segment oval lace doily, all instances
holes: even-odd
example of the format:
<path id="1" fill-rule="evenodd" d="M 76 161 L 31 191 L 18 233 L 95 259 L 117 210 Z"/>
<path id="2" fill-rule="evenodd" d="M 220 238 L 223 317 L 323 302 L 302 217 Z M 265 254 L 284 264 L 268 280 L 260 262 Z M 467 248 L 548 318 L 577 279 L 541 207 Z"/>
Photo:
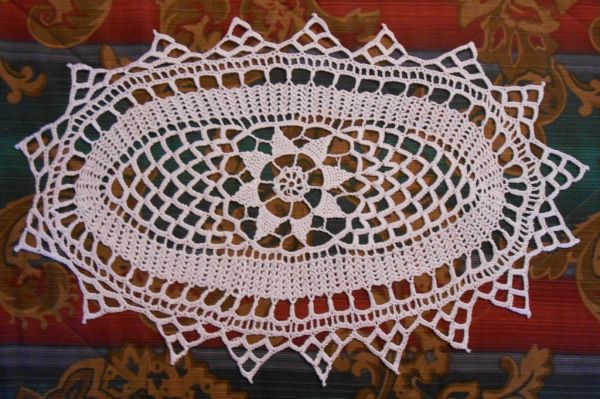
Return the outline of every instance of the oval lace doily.
<path id="1" fill-rule="evenodd" d="M 35 176 L 37 193 L 18 247 L 54 258 L 68 265 L 78 277 L 85 299 L 84 320 L 129 309 L 142 313 L 154 322 L 170 347 L 172 362 L 206 339 L 220 337 L 249 380 L 270 356 L 288 347 L 302 354 L 325 383 L 334 359 L 351 339 L 359 339 L 396 372 L 409 335 L 419 325 L 427 326 L 455 347 L 466 349 L 473 305 L 479 297 L 529 316 L 527 268 L 532 255 L 577 243 L 552 202 L 558 192 L 582 177 L 587 168 L 572 157 L 546 147 L 534 137 L 533 128 L 544 86 L 495 87 L 482 72 L 472 43 L 429 61 L 408 55 L 385 26 L 373 40 L 355 53 L 341 46 L 322 20 L 314 16 L 294 38 L 280 44 L 268 43 L 245 22 L 235 19 L 223 41 L 205 54 L 194 53 L 157 32 L 150 52 L 126 67 L 108 70 L 73 64 L 70 103 L 64 116 L 19 143 Z"/>

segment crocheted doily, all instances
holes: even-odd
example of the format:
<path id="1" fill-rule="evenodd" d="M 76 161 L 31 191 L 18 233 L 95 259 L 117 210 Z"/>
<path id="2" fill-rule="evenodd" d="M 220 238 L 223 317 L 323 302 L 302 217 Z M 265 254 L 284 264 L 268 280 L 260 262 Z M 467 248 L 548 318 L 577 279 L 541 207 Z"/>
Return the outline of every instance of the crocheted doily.
<path id="1" fill-rule="evenodd" d="M 582 177 L 586 167 L 572 157 L 546 147 L 533 134 L 544 86 L 496 87 L 483 73 L 471 43 L 434 59 L 424 60 L 408 55 L 386 27 L 358 52 L 345 49 L 317 16 L 292 38 L 280 44 L 270 43 L 237 18 L 224 39 L 213 50 L 198 54 L 157 33 L 150 51 L 128 66 L 109 70 L 73 64 L 69 107 L 64 116 L 17 145 L 28 157 L 38 191 L 17 249 L 26 249 L 63 262 L 78 276 L 84 299 L 84 321 L 113 311 L 136 310 L 154 322 L 170 348 L 172 362 L 206 339 L 220 337 L 248 380 L 268 358 L 287 347 L 297 351 L 313 366 L 324 384 L 339 352 L 352 339 L 360 340 L 396 372 L 409 335 L 419 325 L 427 326 L 454 347 L 467 349 L 468 330 L 475 301 L 480 298 L 528 316 L 528 262 L 534 254 L 577 243 L 552 202 L 558 192 Z"/>

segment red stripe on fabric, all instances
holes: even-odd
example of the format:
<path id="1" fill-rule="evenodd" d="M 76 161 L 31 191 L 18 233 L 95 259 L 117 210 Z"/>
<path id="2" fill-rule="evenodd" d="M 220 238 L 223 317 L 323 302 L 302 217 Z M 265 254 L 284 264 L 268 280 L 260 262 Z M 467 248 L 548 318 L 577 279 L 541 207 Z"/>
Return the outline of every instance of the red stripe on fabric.
<path id="1" fill-rule="evenodd" d="M 395 34 L 404 47 L 410 50 L 447 50 L 471 41 L 480 46 L 483 40 L 483 32 L 480 26 L 480 20 L 475 21 L 465 28 L 459 26 L 458 4 L 444 0 L 427 0 L 416 3 L 412 0 L 392 1 L 363 0 L 354 2 L 337 0 L 319 3 L 323 10 L 333 16 L 343 16 L 357 8 L 365 12 L 379 10 L 381 22 L 386 24 Z M 106 19 L 86 43 L 126 44 L 149 43 L 152 39 L 152 29 L 159 29 L 159 7 L 155 0 L 139 0 L 137 1 L 114 1 Z M 561 25 L 551 35 L 559 45 L 557 53 L 596 53 L 589 37 L 588 29 L 593 20 L 600 15 L 600 5 L 597 0 L 581 0 L 556 18 Z M 27 28 L 27 17 L 30 9 L 37 0 L 23 0 L 0 4 L 0 40 L 29 41 L 33 39 Z M 239 0 L 231 0 L 229 16 L 239 15 Z M 225 29 L 230 21 L 224 21 L 218 25 Z"/>
<path id="2" fill-rule="evenodd" d="M 8 1 L 10 2 L 0 3 L 0 40 L 13 41 L 32 41 L 34 40 L 28 30 L 27 23 L 29 11 L 36 2 L 36 0 L 24 0 L 18 2 Z"/>
<path id="3" fill-rule="evenodd" d="M 585 1 L 580 1 L 569 8 L 566 13 L 558 18 L 560 25 L 556 31 L 551 35 L 556 41 L 558 45 L 557 53 L 588 53 L 597 54 L 598 50 L 593 47 L 590 36 L 589 30 L 590 26 L 594 20 L 600 17 L 600 2 L 597 0 L 587 0 Z"/>
<path id="4" fill-rule="evenodd" d="M 475 350 L 528 350 L 533 344 L 559 351 L 567 352 L 600 353 L 600 321 L 593 316 L 583 303 L 574 280 L 532 280 L 530 284 L 530 304 L 532 315 L 530 319 L 502 308 L 497 307 L 486 301 L 479 301 L 476 306 L 470 331 L 470 347 Z"/>
<path id="5" fill-rule="evenodd" d="M 479 351 L 525 351 L 535 344 L 558 351 L 574 353 L 600 353 L 600 322 L 590 313 L 582 302 L 573 280 L 545 281 L 531 281 L 530 294 L 533 317 L 529 319 L 505 309 L 499 308 L 483 300 L 479 300 L 476 306 L 470 331 L 470 348 Z M 160 346 L 164 344 L 158 333 L 149 328 L 139 315 L 132 312 L 126 312 L 106 315 L 96 320 L 91 320 L 86 324 L 81 324 L 81 312 L 80 305 L 75 305 L 75 315 L 65 316 L 62 322 L 50 319 L 46 329 L 42 329 L 39 322 L 30 319 L 25 329 L 21 323 L 12 321 L 6 311 L 0 309 L 0 323 L 3 327 L 0 333 L 0 344 L 11 344 L 97 346 L 118 346 L 126 342 L 131 342 L 137 345 L 156 345 Z M 217 347 L 222 345 L 218 339 L 202 344 L 206 347 Z"/>
<path id="6" fill-rule="evenodd" d="M 112 6 L 102 26 L 91 35 L 87 42 L 104 44 L 139 43 L 150 43 L 153 39 L 153 30 L 159 30 L 159 11 L 157 1 L 137 0 L 132 1 L 113 1 Z"/>

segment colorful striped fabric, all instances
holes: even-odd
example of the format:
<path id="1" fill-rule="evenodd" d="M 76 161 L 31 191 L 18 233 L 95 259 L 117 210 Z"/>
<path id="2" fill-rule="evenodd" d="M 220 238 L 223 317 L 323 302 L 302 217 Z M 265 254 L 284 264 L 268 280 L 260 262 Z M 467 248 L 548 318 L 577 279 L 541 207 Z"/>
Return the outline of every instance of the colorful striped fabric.
<path id="1" fill-rule="evenodd" d="M 249 0 L 0 0 L 0 398 L 266 398 L 600 398 L 600 2 L 596 0 L 387 0 L 383 1 Z M 559 150 L 574 156 L 591 168 L 582 181 L 558 197 L 557 205 L 581 242 L 575 247 L 535 257 L 529 274 L 532 317 L 528 319 L 482 301 L 476 305 L 471 328 L 470 353 L 455 351 L 429 330 L 419 329 L 412 336 L 398 375 L 388 370 L 379 359 L 358 343 L 349 345 L 335 364 L 325 389 L 298 353 L 282 352 L 264 366 L 251 384 L 242 377 L 220 341 L 208 341 L 171 367 L 161 336 L 142 316 L 130 312 L 108 315 L 81 325 L 81 296 L 76 280 L 63 265 L 30 253 L 13 251 L 31 203 L 34 182 L 25 159 L 13 146 L 21 139 L 60 116 L 66 107 L 70 85 L 68 64 L 80 62 L 97 67 L 114 68 L 139 57 L 148 47 L 154 30 L 167 33 L 197 52 L 209 49 L 223 36 L 233 16 L 239 16 L 271 41 L 282 41 L 301 28 L 312 13 L 318 13 L 347 47 L 356 48 L 370 39 L 384 22 L 410 53 L 429 59 L 471 40 L 476 44 L 487 75 L 497 84 L 520 84 L 546 82 L 546 92 L 536 130 L 537 137 Z"/>

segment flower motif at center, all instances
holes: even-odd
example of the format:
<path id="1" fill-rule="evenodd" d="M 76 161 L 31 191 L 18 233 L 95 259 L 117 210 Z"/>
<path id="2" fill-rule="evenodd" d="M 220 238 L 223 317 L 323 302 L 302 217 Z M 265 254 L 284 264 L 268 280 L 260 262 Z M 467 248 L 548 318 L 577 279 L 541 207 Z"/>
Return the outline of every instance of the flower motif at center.
<path id="1" fill-rule="evenodd" d="M 308 185 L 308 175 L 298 166 L 289 167 L 285 166 L 281 171 L 281 173 L 275 178 L 274 185 L 275 191 L 280 198 L 289 201 L 294 201 L 301 200 L 305 194 L 309 191 L 310 187 Z"/>
<path id="2" fill-rule="evenodd" d="M 284 249 L 303 247 L 311 244 L 307 238 L 313 224 L 313 217 L 328 218 L 345 218 L 345 214 L 330 191 L 352 177 L 354 174 L 340 168 L 324 164 L 332 138 L 331 135 L 309 141 L 301 147 L 297 146 L 281 132 L 277 126 L 271 142 L 271 154 L 259 151 L 241 152 L 240 156 L 252 177 L 252 181 L 242 184 L 232 199 L 246 207 L 258 207 L 256 226 L 253 239 L 257 242 L 273 234 Z M 293 241 L 294 245 L 285 245 L 286 239 L 288 244 Z M 283 226 L 289 226 L 288 231 Z"/>

